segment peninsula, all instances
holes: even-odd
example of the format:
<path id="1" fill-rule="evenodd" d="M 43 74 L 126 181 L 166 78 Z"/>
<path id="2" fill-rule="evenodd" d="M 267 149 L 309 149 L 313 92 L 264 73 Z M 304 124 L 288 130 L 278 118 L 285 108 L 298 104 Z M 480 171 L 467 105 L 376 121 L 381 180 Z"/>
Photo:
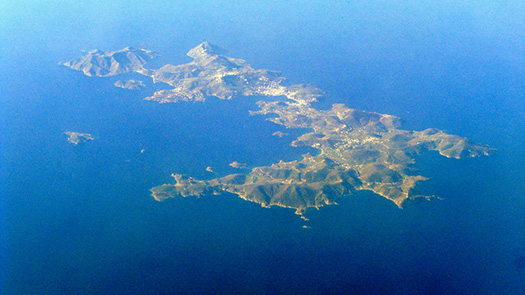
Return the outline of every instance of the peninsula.
<path id="1" fill-rule="evenodd" d="M 402 207 L 407 199 L 430 197 L 414 194 L 413 189 L 418 182 L 426 180 L 424 176 L 416 175 L 407 167 L 415 162 L 415 156 L 427 151 L 435 151 L 444 157 L 456 159 L 489 155 L 491 148 L 473 143 L 466 138 L 433 129 L 418 131 L 402 130 L 399 118 L 390 115 L 353 109 L 341 104 L 334 104 L 330 110 L 319 110 L 311 105 L 324 94 L 321 90 L 313 86 L 301 84 L 291 84 L 276 71 L 253 69 L 246 61 L 225 56 L 225 50 L 205 42 L 189 51 L 187 55 L 193 59 L 191 63 L 180 65 L 166 65 L 157 70 L 145 69 L 142 62 L 137 62 L 134 58 L 122 59 L 111 68 L 127 69 L 152 78 L 153 82 L 162 82 L 172 85 L 172 89 L 158 91 L 146 99 L 162 103 L 185 101 L 204 101 L 211 96 L 223 99 L 231 99 L 251 96 L 274 97 L 257 102 L 260 109 L 250 114 L 267 116 L 267 120 L 288 128 L 304 128 L 308 131 L 291 142 L 292 146 L 308 146 L 318 150 L 316 155 L 305 154 L 301 160 L 275 163 L 267 166 L 255 167 L 250 172 L 227 175 L 210 180 L 200 180 L 173 173 L 174 183 L 160 185 L 151 189 L 152 196 L 159 201 L 174 197 L 203 196 L 228 192 L 266 207 L 278 206 L 296 209 L 296 214 L 302 214 L 308 208 L 334 204 L 341 198 L 350 195 L 359 190 L 370 190 Z M 91 70 L 94 66 L 85 57 L 76 61 L 63 64 L 88 75 L 106 76 L 119 73 L 108 68 L 99 75 Z M 107 58 L 117 53 L 88 53 L 88 55 Z M 127 48 L 118 53 L 127 52 L 133 57 L 131 49 Z M 234 162 L 231 167 L 245 168 Z M 286 136 L 282 131 L 275 136 Z"/>

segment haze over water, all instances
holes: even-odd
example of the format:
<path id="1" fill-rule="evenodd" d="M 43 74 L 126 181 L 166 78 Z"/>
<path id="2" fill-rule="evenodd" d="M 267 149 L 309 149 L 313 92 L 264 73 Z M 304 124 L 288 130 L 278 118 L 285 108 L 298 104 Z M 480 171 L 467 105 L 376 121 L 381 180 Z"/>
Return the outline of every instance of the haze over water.
<path id="1" fill-rule="evenodd" d="M 216 293 L 398 294 L 524 294 L 525 272 L 514 264 L 517 257 L 525 256 L 524 117 L 524 4 L 519 1 L 331 1 L 329 5 L 322 1 L 210 1 L 160 4 L 155 1 L 99 1 L 76 5 L 68 2 L 7 1 L 0 4 L 0 214 L 0 294 L 117 294 Z M 142 78 L 148 87 L 136 93 L 112 86 L 117 79 L 142 77 L 132 75 L 105 79 L 88 77 L 56 64 L 79 57 L 85 49 L 117 50 L 127 46 L 143 45 L 162 54 L 154 65 L 187 63 L 186 51 L 206 40 L 229 50 L 228 56 L 245 59 L 255 68 L 278 70 L 293 83 L 311 83 L 327 93 L 319 108 L 339 101 L 353 108 L 396 115 L 404 120 L 404 129 L 438 128 L 498 149 L 491 157 L 459 160 L 447 159 L 431 153 L 418 158 L 418 174 L 431 178 L 420 188 L 424 194 L 442 196 L 443 201 L 418 202 L 400 210 L 390 201 L 365 191 L 309 214 L 308 224 L 285 208 L 266 209 L 229 195 L 197 199 L 172 199 L 159 203 L 150 198 L 149 188 L 167 182 L 174 171 L 198 178 L 215 177 L 204 170 L 211 165 L 221 175 L 235 172 L 227 165 L 235 160 L 255 167 L 298 158 L 308 150 L 289 147 L 290 139 L 271 136 L 277 130 L 286 131 L 258 116 L 248 117 L 248 110 L 257 109 L 252 101 L 208 101 L 204 103 L 159 104 L 141 100 L 153 92 L 152 81 Z M 70 145 L 63 131 L 90 132 L 96 139 L 79 146 Z"/>

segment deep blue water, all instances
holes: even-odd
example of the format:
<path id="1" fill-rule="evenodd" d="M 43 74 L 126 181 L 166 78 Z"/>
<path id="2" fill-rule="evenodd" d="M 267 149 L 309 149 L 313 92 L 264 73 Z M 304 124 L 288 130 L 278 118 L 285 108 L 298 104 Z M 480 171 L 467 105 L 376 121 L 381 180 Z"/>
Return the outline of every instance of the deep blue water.
<path id="1" fill-rule="evenodd" d="M 329 6 L 319 1 L 253 3 L 204 1 L 202 5 L 107 1 L 72 5 L 60 2 L 50 4 L 26 1 L 0 4 L 0 220 L 0 294 L 394 294 L 524 294 L 525 271 L 516 267 L 514 259 L 525 255 L 524 97 L 523 22 L 524 5 L 516 1 L 481 1 L 475 4 L 457 2 L 335 1 Z M 113 87 L 114 78 L 90 78 L 56 64 L 79 56 L 81 49 L 115 50 L 130 45 L 144 44 L 162 54 L 157 64 L 189 62 L 184 52 L 206 40 L 230 50 L 230 56 L 247 59 L 254 67 L 279 70 L 294 83 L 313 83 L 327 92 L 319 108 L 341 101 L 355 108 L 392 114 L 403 117 L 407 129 L 439 128 L 498 148 L 492 157 L 459 160 L 445 159 L 431 152 L 418 158 L 417 172 L 432 179 L 419 188 L 426 194 L 444 197 L 443 201 L 417 202 L 400 211 L 392 202 L 365 191 L 342 200 L 340 204 L 308 213 L 310 230 L 301 229 L 305 223 L 288 209 L 265 209 L 229 195 L 195 199 L 173 199 L 159 203 L 149 197 L 150 187 L 170 181 L 170 173 L 183 173 L 199 178 L 215 177 L 204 169 L 210 165 L 221 175 L 234 172 L 227 164 L 235 160 L 254 167 L 297 158 L 308 150 L 289 147 L 290 138 L 270 136 L 281 127 L 247 113 L 255 108 L 254 99 L 227 102 L 214 100 L 203 103 L 158 104 L 141 100 L 157 87 L 147 80 L 148 87 L 138 93 Z M 92 133 L 96 140 L 77 146 L 69 144 L 62 132 L 69 130 Z"/>

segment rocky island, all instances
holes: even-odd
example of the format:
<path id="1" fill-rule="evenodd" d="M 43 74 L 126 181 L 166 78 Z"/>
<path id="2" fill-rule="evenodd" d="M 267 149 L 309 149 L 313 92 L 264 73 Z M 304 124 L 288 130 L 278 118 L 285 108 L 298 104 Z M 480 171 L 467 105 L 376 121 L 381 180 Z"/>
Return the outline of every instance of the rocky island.
<path id="1" fill-rule="evenodd" d="M 130 80 L 124 82 L 124 81 L 119 80 L 114 83 L 114 85 L 117 87 L 125 89 L 134 90 L 139 90 L 146 86 L 145 85 L 142 81 Z"/>
<path id="2" fill-rule="evenodd" d="M 93 138 L 92 135 L 87 133 L 83 133 L 68 131 L 63 133 L 64 135 L 68 136 L 68 141 L 73 144 L 76 145 L 87 142 L 89 140 L 94 140 L 94 136 Z"/>
<path id="3" fill-rule="evenodd" d="M 120 73 L 116 68 L 139 73 L 152 78 L 154 82 L 162 82 L 172 85 L 172 89 L 158 91 L 146 99 L 163 103 L 185 101 L 203 101 L 212 96 L 222 99 L 229 99 L 253 96 L 274 97 L 258 101 L 259 110 L 250 114 L 268 116 L 268 120 L 288 128 L 304 128 L 309 131 L 292 141 L 292 146 L 310 146 L 318 151 L 317 155 L 305 154 L 301 160 L 279 163 L 253 168 L 250 172 L 227 175 L 210 180 L 200 180 L 173 173 L 174 183 L 161 185 L 151 189 L 152 196 L 159 201 L 174 197 L 203 196 L 228 192 L 266 207 L 277 206 L 292 208 L 299 214 L 312 207 L 318 208 L 325 205 L 336 204 L 339 199 L 360 190 L 370 190 L 402 207 L 407 199 L 430 197 L 414 194 L 412 189 L 426 177 L 409 173 L 409 165 L 415 163 L 415 156 L 427 151 L 436 151 L 444 157 L 457 159 L 487 155 L 492 151 L 489 147 L 473 143 L 466 138 L 433 129 L 418 131 L 402 130 L 399 118 L 390 115 L 353 109 L 341 104 L 334 104 L 330 110 L 319 110 L 311 105 L 324 94 L 321 90 L 313 86 L 301 84 L 291 84 L 276 71 L 253 69 L 246 61 L 225 56 L 225 50 L 205 42 L 188 52 L 193 61 L 182 65 L 166 65 L 157 70 L 143 68 L 146 58 L 133 58 L 138 53 L 129 48 L 111 53 L 91 52 L 85 57 L 73 62 L 62 64 L 90 75 L 106 76 Z M 130 56 L 98 71 L 92 69 L 100 66 L 99 58 L 109 58 L 117 53 Z M 152 57 L 148 50 L 139 53 Z M 275 136 L 285 136 L 281 131 Z"/>
<path id="4" fill-rule="evenodd" d="M 247 169 L 247 165 L 245 163 L 241 163 L 237 161 L 235 161 L 229 164 L 229 166 L 233 168 L 240 169 Z"/>
<path id="5" fill-rule="evenodd" d="M 150 60 L 158 55 L 155 52 L 140 48 L 126 47 L 124 49 L 112 52 L 105 52 L 98 50 L 89 51 L 85 56 L 73 61 L 67 62 L 60 62 L 59 65 L 63 65 L 75 70 L 82 71 L 85 75 L 90 76 L 106 77 L 131 72 L 140 72 L 145 70 L 143 66 Z"/>

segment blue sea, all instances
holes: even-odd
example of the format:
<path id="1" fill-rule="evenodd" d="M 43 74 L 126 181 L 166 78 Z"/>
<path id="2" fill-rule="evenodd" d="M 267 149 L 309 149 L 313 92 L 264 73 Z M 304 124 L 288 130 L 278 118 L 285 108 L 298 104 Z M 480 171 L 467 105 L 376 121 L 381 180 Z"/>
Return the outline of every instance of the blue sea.
<path id="1" fill-rule="evenodd" d="M 525 73 L 524 4 L 520 1 L 329 1 L 164 1 L 91 1 L 86 3 L 30 1 L 0 2 L 0 294 L 435 294 L 525 294 L 525 270 L 515 261 L 525 255 Z M 151 67 L 190 62 L 184 53 L 205 40 L 229 50 L 228 56 L 245 59 L 255 68 L 278 70 L 293 83 L 310 83 L 325 90 L 325 98 L 315 106 L 325 108 L 338 101 L 356 109 L 399 115 L 408 131 L 437 128 L 497 149 L 490 157 L 457 160 L 440 157 L 436 152 L 421 155 L 413 167 L 418 174 L 431 178 L 419 188 L 423 194 L 439 196 L 442 200 L 414 202 L 403 209 L 366 190 L 341 200 L 339 204 L 307 212 L 308 222 L 284 208 L 264 208 L 231 195 L 154 201 L 148 189 L 171 181 L 171 172 L 206 179 L 237 172 L 227 164 L 237 160 L 252 167 L 298 159 L 310 149 L 290 147 L 291 140 L 306 130 L 286 130 L 260 116 L 248 116 L 258 98 L 224 101 L 213 99 L 203 103 L 160 104 L 142 100 L 164 86 L 135 74 L 106 78 L 89 77 L 57 64 L 80 57 L 83 49 L 117 50 L 127 46 L 143 45 L 162 54 Z M 138 92 L 114 87 L 116 79 L 142 79 L 147 86 Z M 89 132 L 96 139 L 77 146 L 68 143 L 65 131 Z M 271 136 L 276 130 L 291 133 L 290 137 Z M 210 165 L 216 174 L 205 171 Z"/>

